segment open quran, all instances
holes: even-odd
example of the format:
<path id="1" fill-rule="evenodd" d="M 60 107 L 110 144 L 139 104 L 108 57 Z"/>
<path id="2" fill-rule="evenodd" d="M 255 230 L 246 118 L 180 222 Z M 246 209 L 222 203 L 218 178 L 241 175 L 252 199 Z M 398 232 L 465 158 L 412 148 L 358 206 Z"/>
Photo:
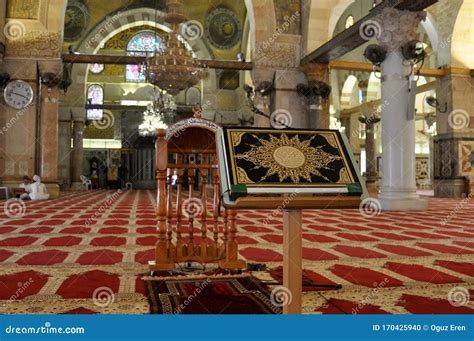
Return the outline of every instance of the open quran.
<path id="1" fill-rule="evenodd" d="M 280 130 L 261 128 L 223 128 L 218 131 L 217 139 L 221 181 L 224 197 L 233 200 L 240 196 L 253 195 L 268 195 L 295 193 L 318 194 L 335 194 L 361 195 L 366 191 L 364 183 L 357 169 L 357 165 L 346 139 L 339 131 L 329 130 Z"/>

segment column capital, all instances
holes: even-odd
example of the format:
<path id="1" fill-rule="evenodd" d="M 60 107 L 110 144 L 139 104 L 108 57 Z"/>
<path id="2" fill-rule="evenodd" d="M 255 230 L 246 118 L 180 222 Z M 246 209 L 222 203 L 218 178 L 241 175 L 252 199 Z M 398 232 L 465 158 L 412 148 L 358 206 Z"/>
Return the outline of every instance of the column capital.
<path id="1" fill-rule="evenodd" d="M 40 74 L 52 73 L 59 77 L 62 73 L 62 67 L 63 67 L 61 59 L 48 59 L 46 60 L 42 60 L 38 61 L 38 66 Z"/>
<path id="2" fill-rule="evenodd" d="M 317 80 L 325 82 L 325 83 L 329 83 L 329 64 L 322 64 L 308 63 L 303 65 L 303 71 L 307 77 L 308 81 L 315 81 Z"/>
<path id="3" fill-rule="evenodd" d="M 366 102 L 361 105 L 361 110 L 363 117 L 360 118 L 370 121 L 368 123 L 362 122 L 361 119 L 358 120 L 365 124 L 376 123 L 380 122 L 379 107 L 379 103 L 367 102 Z"/>
<path id="4" fill-rule="evenodd" d="M 258 69 L 253 69 L 251 74 L 253 83 L 254 83 L 255 87 L 258 87 L 260 83 L 267 82 L 271 82 L 272 84 L 275 76 L 275 70 L 269 69 L 260 69 L 256 68 Z"/>
<path id="5" fill-rule="evenodd" d="M 391 52 L 397 50 L 407 42 L 413 40 L 417 40 L 417 29 L 420 23 L 426 19 L 427 13 L 423 11 L 415 12 L 403 10 L 399 10 L 394 8 L 384 8 L 375 18 L 375 20 L 368 20 L 361 28 L 361 32 L 365 32 L 367 33 L 374 32 L 380 45 Z"/>

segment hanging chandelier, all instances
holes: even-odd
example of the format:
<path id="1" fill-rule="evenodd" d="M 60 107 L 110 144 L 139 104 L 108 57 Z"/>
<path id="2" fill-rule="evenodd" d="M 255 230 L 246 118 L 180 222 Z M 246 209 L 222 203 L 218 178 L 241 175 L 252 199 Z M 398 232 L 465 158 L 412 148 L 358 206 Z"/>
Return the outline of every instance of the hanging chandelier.
<path id="1" fill-rule="evenodd" d="M 162 117 L 159 112 L 155 110 L 152 104 L 149 104 L 143 114 L 143 120 L 142 124 L 138 128 L 140 136 L 154 136 L 157 129 L 167 129 L 168 126 L 163 122 Z"/>
<path id="2" fill-rule="evenodd" d="M 157 86 L 162 90 L 173 96 L 177 95 L 178 93 L 195 85 L 208 74 L 203 68 L 199 61 L 194 56 L 192 51 L 178 35 L 178 28 L 180 24 L 186 21 L 186 17 L 177 10 L 181 5 L 182 0 L 167 0 L 168 12 L 164 19 L 171 24 L 171 31 L 164 47 L 156 50 L 153 56 L 147 57 L 144 69 L 144 73 L 147 81 L 152 84 Z"/>
<path id="3" fill-rule="evenodd" d="M 143 114 L 143 121 L 139 128 L 139 135 L 146 136 L 153 135 L 156 133 L 156 129 L 166 129 L 167 127 L 175 122 L 177 106 L 172 96 L 166 92 L 155 88 L 151 99 L 152 101 L 147 107 Z"/>

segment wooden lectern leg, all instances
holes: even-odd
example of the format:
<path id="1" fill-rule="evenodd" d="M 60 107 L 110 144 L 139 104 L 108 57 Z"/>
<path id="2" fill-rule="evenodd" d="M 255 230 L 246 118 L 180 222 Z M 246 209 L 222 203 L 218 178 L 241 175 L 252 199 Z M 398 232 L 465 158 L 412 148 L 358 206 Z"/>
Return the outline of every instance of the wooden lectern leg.
<path id="1" fill-rule="evenodd" d="M 283 286 L 289 290 L 292 298 L 289 304 L 283 306 L 283 314 L 301 314 L 302 306 L 302 217 L 301 210 L 284 210 L 284 223 L 283 232 L 284 236 L 283 245 Z"/>

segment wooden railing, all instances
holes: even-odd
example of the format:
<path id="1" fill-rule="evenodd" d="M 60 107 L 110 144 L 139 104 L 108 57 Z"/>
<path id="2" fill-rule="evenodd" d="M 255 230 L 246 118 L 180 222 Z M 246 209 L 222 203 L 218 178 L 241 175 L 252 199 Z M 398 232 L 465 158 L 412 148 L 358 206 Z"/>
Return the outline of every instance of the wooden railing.
<path id="1" fill-rule="evenodd" d="M 234 210 L 219 209 L 220 183 L 215 147 L 209 149 L 209 144 L 203 148 L 197 146 L 191 150 L 187 148 L 170 148 L 166 139 L 166 130 L 159 129 L 156 141 L 157 189 L 157 224 L 158 240 L 156 245 L 155 260 L 150 263 L 150 270 L 170 270 L 175 269 L 177 263 L 191 262 L 208 263 L 218 263 L 221 268 L 236 269 L 245 267 L 245 262 L 238 260 L 238 245 L 236 239 L 236 214 Z M 190 138 L 184 135 L 178 138 Z M 169 163 L 172 158 L 175 163 Z"/>

